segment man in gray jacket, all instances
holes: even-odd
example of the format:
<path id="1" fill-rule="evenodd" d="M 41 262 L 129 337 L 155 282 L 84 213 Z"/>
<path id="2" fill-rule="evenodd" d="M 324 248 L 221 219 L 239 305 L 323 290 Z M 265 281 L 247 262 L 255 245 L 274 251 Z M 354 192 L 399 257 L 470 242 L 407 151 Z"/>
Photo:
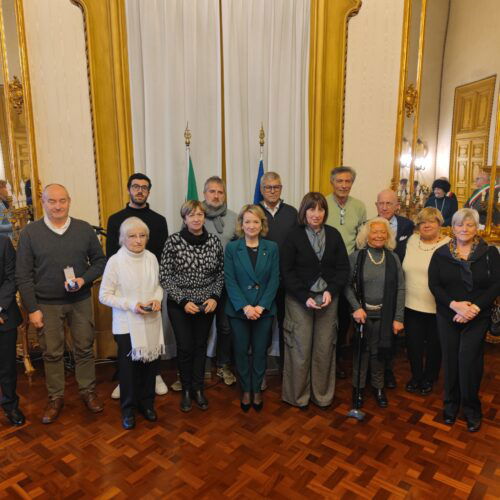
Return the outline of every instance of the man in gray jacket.
<path id="1" fill-rule="evenodd" d="M 87 222 L 69 217 L 70 197 L 65 187 L 59 184 L 50 184 L 43 190 L 42 201 L 45 217 L 26 226 L 21 233 L 19 241 L 16 266 L 16 282 L 31 323 L 38 329 L 40 345 L 42 349 L 49 400 L 41 422 L 48 424 L 56 420 L 64 404 L 64 320 L 69 324 L 75 360 L 75 373 L 81 397 L 89 410 L 96 414 L 104 409 L 95 392 L 95 363 L 93 347 L 95 336 L 93 325 L 91 293 L 92 282 L 102 274 L 106 261 L 103 251 L 94 231 Z"/>
<path id="2" fill-rule="evenodd" d="M 236 238 L 235 230 L 236 226 L 237 214 L 227 208 L 226 201 L 226 190 L 224 182 L 219 176 L 212 176 L 206 180 L 203 191 L 204 197 L 203 205 L 206 211 L 205 222 L 205 227 L 208 232 L 214 234 L 219 237 L 224 249 L 229 241 Z M 231 330 L 224 308 L 227 297 L 226 291 L 224 289 L 218 304 L 216 315 L 217 337 L 216 357 L 217 369 L 217 375 L 223 380 L 226 385 L 231 385 L 235 383 L 236 379 L 230 368 L 231 356 Z"/>

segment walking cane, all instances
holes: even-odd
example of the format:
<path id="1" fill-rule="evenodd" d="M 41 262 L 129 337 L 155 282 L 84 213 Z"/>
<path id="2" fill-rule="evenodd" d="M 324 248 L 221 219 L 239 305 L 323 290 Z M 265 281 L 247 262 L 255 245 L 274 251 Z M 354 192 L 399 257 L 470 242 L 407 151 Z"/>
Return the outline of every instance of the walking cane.
<path id="1" fill-rule="evenodd" d="M 352 417 L 359 421 L 363 421 L 365 414 L 362 410 L 358 408 L 359 402 L 360 391 L 361 365 L 361 358 L 363 346 L 364 334 L 364 325 L 360 323 L 356 323 L 356 328 L 359 332 L 359 338 L 357 358 L 357 380 L 355 394 L 355 398 L 354 407 L 348 412 L 347 417 Z"/>

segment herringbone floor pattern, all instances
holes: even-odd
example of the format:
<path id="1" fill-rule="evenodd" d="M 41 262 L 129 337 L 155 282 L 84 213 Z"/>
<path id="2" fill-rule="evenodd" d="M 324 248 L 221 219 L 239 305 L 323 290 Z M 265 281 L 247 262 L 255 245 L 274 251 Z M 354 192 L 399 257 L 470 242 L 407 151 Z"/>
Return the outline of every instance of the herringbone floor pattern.
<path id="1" fill-rule="evenodd" d="M 206 391 L 211 407 L 206 413 L 194 408 L 190 414 L 182 414 L 178 409 L 179 395 L 171 392 L 157 400 L 159 423 L 148 423 L 138 415 L 136 429 L 128 432 L 121 429 L 118 402 L 108 399 L 114 384 L 110 379 L 114 369 L 109 365 L 98 367 L 99 391 L 107 403 L 101 415 L 89 415 L 77 395 L 73 377 L 69 375 L 65 407 L 59 421 L 50 425 L 41 425 L 40 416 L 46 401 L 42 367 L 38 366 L 33 385 L 29 388 L 25 376 L 20 377 L 19 390 L 28 423 L 18 430 L 7 426 L 3 417 L 0 424 L 0 498 L 274 498 L 278 499 L 321 498 L 442 498 L 500 498 L 500 359 L 498 346 L 488 346 L 482 392 L 485 415 L 482 428 L 478 434 L 468 434 L 463 420 L 450 427 L 443 424 L 441 416 L 440 383 L 429 397 L 405 393 L 404 384 L 408 378 L 407 362 L 401 355 L 396 364 L 399 388 L 388 392 L 390 407 L 380 410 L 370 396 L 365 404 L 366 418 L 362 423 L 345 418 L 350 406 L 351 386 L 348 380 L 338 381 L 334 406 L 327 410 L 311 407 L 304 412 L 280 402 L 279 376 L 270 377 L 263 412 L 243 414 L 240 409 L 237 389 L 216 383 Z M 169 364 L 163 377 L 172 384 L 176 370 Z"/>

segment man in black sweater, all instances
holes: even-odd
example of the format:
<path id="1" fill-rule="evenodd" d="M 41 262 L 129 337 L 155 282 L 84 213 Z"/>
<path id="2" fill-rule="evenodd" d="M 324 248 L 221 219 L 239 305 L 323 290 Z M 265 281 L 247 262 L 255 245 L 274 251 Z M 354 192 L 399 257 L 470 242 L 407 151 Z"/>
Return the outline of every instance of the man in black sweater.
<path id="1" fill-rule="evenodd" d="M 148 227 L 150 231 L 149 237 L 146 248 L 155 255 L 160 265 L 162 251 L 168 236 L 168 227 L 165 217 L 152 210 L 147 202 L 152 186 L 151 180 L 145 175 L 141 173 L 135 173 L 130 176 L 127 183 L 127 187 L 129 194 L 129 202 L 124 209 L 111 215 L 108 220 L 106 246 L 106 255 L 108 259 L 118 251 L 120 247 L 119 242 L 119 232 L 121 224 L 129 217 L 137 217 L 143 221 Z M 156 385 L 155 390 L 157 395 L 163 395 L 168 392 L 168 388 L 164 382 L 159 372 L 156 378 Z M 114 389 L 111 397 L 114 399 L 120 399 L 119 385 Z"/>
<path id="2" fill-rule="evenodd" d="M 156 256 L 159 264 L 165 242 L 168 236 L 168 229 L 165 217 L 150 209 L 149 205 L 147 201 L 150 194 L 152 185 L 149 177 L 141 173 L 135 173 L 128 178 L 127 187 L 129 194 L 129 202 L 124 209 L 111 215 L 108 220 L 107 228 L 106 251 L 106 255 L 108 259 L 118 251 L 120 247 L 119 242 L 119 229 L 123 221 L 130 217 L 137 217 L 143 221 L 148 227 L 150 231 L 150 235 L 146 248 Z"/>
<path id="3" fill-rule="evenodd" d="M 106 260 L 94 230 L 87 222 L 69 217 L 70 197 L 65 187 L 59 184 L 50 184 L 43 190 L 42 201 L 45 217 L 26 226 L 21 233 L 19 241 L 15 275 L 18 288 L 32 324 L 38 329 L 40 345 L 42 349 L 49 400 L 41 422 L 48 424 L 56 420 L 64 404 L 63 400 L 65 383 L 64 366 L 64 321 L 69 323 L 76 365 L 75 374 L 81 396 L 88 409 L 95 413 L 102 412 L 103 406 L 95 392 L 95 363 L 93 346 L 95 338 L 93 325 L 91 291 L 92 282 L 102 274 Z"/>
<path id="4" fill-rule="evenodd" d="M 261 192 L 264 199 L 259 203 L 263 209 L 268 221 L 269 231 L 266 238 L 277 243 L 280 250 L 287 237 L 288 233 L 298 226 L 298 212 L 294 207 L 286 203 L 281 199 L 282 187 L 281 179 L 279 174 L 275 172 L 269 171 L 264 174 L 261 179 Z M 277 318 L 279 330 L 280 367 L 283 367 L 283 324 L 285 313 L 285 292 L 281 283 L 276 296 L 277 312 Z"/>

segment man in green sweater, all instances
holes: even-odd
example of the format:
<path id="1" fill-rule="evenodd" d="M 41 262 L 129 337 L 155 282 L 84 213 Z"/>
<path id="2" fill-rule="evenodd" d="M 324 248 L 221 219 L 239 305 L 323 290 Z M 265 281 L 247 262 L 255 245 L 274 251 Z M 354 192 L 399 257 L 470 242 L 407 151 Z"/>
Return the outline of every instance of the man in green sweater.
<path id="1" fill-rule="evenodd" d="M 48 424 L 56 420 L 64 404 L 64 320 L 69 324 L 75 360 L 75 374 L 81 396 L 88 409 L 96 414 L 104 409 L 95 391 L 95 363 L 93 347 L 95 336 L 93 325 L 91 294 L 92 282 L 103 273 L 106 261 L 100 244 L 93 229 L 87 222 L 69 217 L 70 197 L 65 187 L 59 184 L 50 184 L 42 192 L 42 203 L 45 214 L 44 218 L 26 226 L 21 233 L 19 241 L 16 266 L 16 282 L 24 304 L 29 314 L 29 320 L 39 332 L 39 341 L 42 349 L 49 400 L 41 422 Z"/>

